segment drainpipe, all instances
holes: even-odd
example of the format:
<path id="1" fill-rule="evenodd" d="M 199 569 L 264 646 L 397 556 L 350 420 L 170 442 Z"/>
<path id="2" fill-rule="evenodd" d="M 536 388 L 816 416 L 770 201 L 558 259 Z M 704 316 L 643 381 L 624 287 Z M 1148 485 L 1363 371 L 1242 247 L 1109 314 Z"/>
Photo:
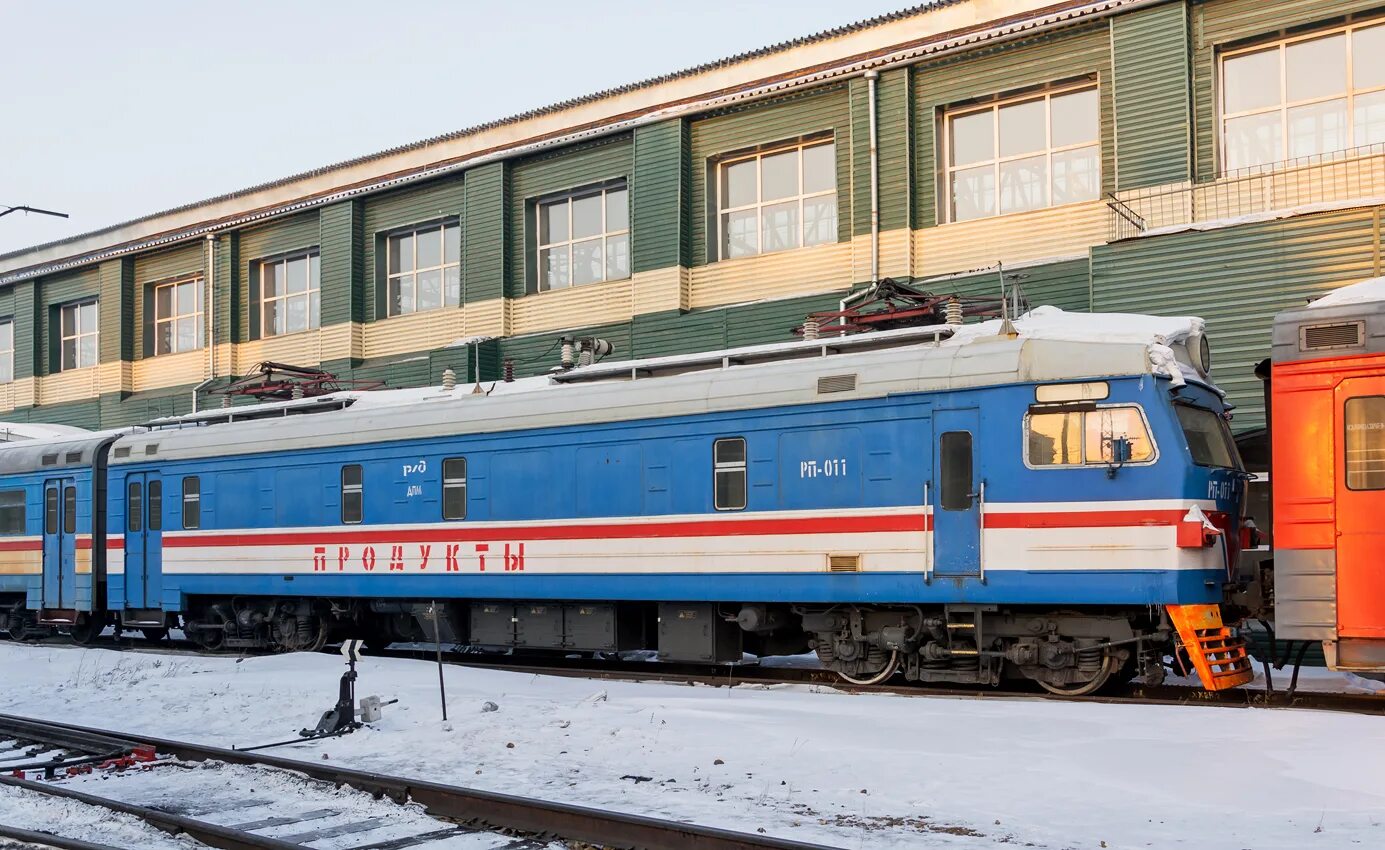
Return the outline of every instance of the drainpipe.
<path id="1" fill-rule="evenodd" d="M 206 234 L 206 287 L 207 291 L 205 304 L 206 324 L 206 335 L 204 341 L 208 350 L 208 359 L 207 378 L 192 389 L 192 413 L 198 412 L 199 406 L 198 393 L 216 379 L 215 328 L 215 279 L 217 234 Z"/>
<path id="2" fill-rule="evenodd" d="M 879 282 L 879 203 L 878 170 L 877 101 L 877 84 L 880 72 L 872 68 L 864 73 L 868 88 L 869 165 L 870 187 L 871 255 L 870 278 L 872 285 Z"/>

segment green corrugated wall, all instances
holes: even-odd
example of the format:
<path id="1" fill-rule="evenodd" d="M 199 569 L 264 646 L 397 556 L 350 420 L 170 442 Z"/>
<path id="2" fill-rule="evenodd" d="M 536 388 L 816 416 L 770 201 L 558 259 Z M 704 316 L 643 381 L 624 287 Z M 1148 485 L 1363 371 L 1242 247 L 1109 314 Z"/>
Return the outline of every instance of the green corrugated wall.
<path id="1" fill-rule="evenodd" d="M 846 85 L 837 85 L 764 103 L 752 104 L 691 121 L 689 232 L 690 266 L 708 263 L 709 249 L 708 226 L 714 222 L 714 192 L 709 196 L 709 174 L 715 158 L 722 155 L 794 140 L 815 134 L 831 132 L 836 142 L 839 238 L 848 239 L 851 233 L 852 167 L 852 132 L 849 95 Z"/>
<path id="2" fill-rule="evenodd" d="M 14 318 L 14 342 L 15 352 L 14 373 L 16 378 L 29 378 L 39 374 L 38 364 L 45 361 L 46 350 L 38 322 L 39 310 L 36 297 L 38 281 L 31 280 L 18 283 L 9 289 L 12 294 L 12 314 Z"/>
<path id="3" fill-rule="evenodd" d="M 687 150 L 685 144 L 686 122 L 678 119 L 639 127 L 634 132 L 631 189 L 632 267 L 634 274 L 684 264 L 683 237 L 685 218 L 684 204 L 687 198 L 684 176 L 686 172 Z"/>
<path id="4" fill-rule="evenodd" d="M 508 227 L 507 242 L 509 246 L 507 296 L 520 297 L 528 291 L 536 291 L 536 278 L 531 280 L 536 239 L 535 229 L 529 221 L 529 203 L 537 197 L 570 190 L 616 178 L 630 179 L 633 169 L 633 142 L 630 134 L 621 134 L 594 142 L 532 157 L 511 165 L 510 190 L 507 200 Z"/>
<path id="5" fill-rule="evenodd" d="M 351 321 L 363 321 L 365 312 L 362 294 L 363 290 L 364 251 L 363 202 L 357 200 L 338 203 L 323 208 L 320 213 L 319 243 L 321 247 L 320 274 L 321 296 L 321 322 L 324 327 Z"/>
<path id="6" fill-rule="evenodd" d="M 1260 383 L 1252 373 L 1255 363 L 1269 355 L 1271 323 L 1275 314 L 1334 288 L 1378 274 L 1380 258 L 1377 238 L 1380 209 L 1366 209 L 1299 217 L 1213 230 L 1134 239 L 1092 249 L 1093 311 L 1200 316 L 1206 320 L 1213 353 L 1213 377 L 1240 408 L 1234 424 L 1237 431 L 1264 425 Z"/>
<path id="7" fill-rule="evenodd" d="M 1112 47 L 1114 52 L 1113 91 L 1117 142 L 1116 153 L 1117 187 L 1123 189 L 1183 181 L 1191 177 L 1191 124 L 1188 11 L 1184 2 L 1173 2 L 1114 17 L 1112 21 Z"/>
<path id="8" fill-rule="evenodd" d="M 507 165 L 503 162 L 493 162 L 466 172 L 464 213 L 462 229 L 463 249 L 463 303 L 472 303 L 502 297 L 506 291 L 505 257 L 507 249 L 505 242 L 507 211 L 504 203 Z"/>
<path id="9" fill-rule="evenodd" d="M 1110 36 L 1107 23 L 1103 21 L 993 48 L 974 51 L 913 68 L 915 137 L 914 152 L 915 171 L 915 227 L 934 226 L 940 219 L 938 189 L 942 165 L 937 161 L 942 149 L 938 136 L 943 108 L 974 99 L 1007 94 L 1036 85 L 1095 75 L 1100 83 L 1100 130 L 1102 146 L 1102 191 L 1114 189 L 1115 148 L 1114 112 L 1109 81 L 1111 77 Z"/>
<path id="10" fill-rule="evenodd" d="M 1022 266 L 1005 270 L 1008 288 L 1017 282 L 1025 299 L 1031 308 L 1046 305 L 1054 306 L 1067 311 L 1088 312 L 1092 310 L 1090 292 L 1090 266 L 1087 259 L 1075 259 L 1061 262 Z M 949 294 L 999 296 L 1001 290 L 999 272 L 993 271 L 978 274 L 916 281 L 915 285 L 937 294 Z"/>
<path id="11" fill-rule="evenodd" d="M 223 234 L 217 241 L 215 253 L 214 297 L 216 310 L 215 318 L 214 339 L 218 344 L 229 342 L 241 342 L 247 339 L 243 318 L 248 297 L 245 286 L 240 285 L 242 279 L 237 273 L 240 263 L 240 235 L 237 231 Z"/>
<path id="12" fill-rule="evenodd" d="M 1193 51 L 1193 70 L 1197 161 L 1197 175 L 1200 180 L 1211 179 L 1218 171 L 1215 94 L 1217 87 L 1216 50 L 1219 45 L 1240 40 L 1272 35 L 1281 31 L 1331 21 L 1347 14 L 1382 8 L 1380 0 L 1199 0 L 1194 0 L 1192 19 Z"/>
<path id="13" fill-rule="evenodd" d="M 61 273 L 42 278 L 38 282 L 38 290 L 41 300 L 36 309 L 36 338 L 40 341 L 41 351 L 37 363 L 39 375 L 46 375 L 57 371 L 60 336 L 54 326 L 56 309 L 59 305 L 90 297 L 99 297 L 101 292 L 100 266 L 89 266 L 75 271 Z M 98 323 L 100 319 L 101 307 L 98 305 Z"/>
<path id="14" fill-rule="evenodd" d="M 837 309 L 847 289 L 808 296 L 684 312 L 672 311 L 636 316 L 632 323 L 632 351 L 628 356 L 642 358 L 682 354 L 748 345 L 793 340 L 792 330 L 810 313 Z"/>
<path id="15" fill-rule="evenodd" d="M 881 232 L 907 227 L 910 198 L 909 175 L 909 133 L 910 109 L 908 69 L 900 68 L 883 72 L 877 82 L 877 127 L 878 179 Z M 856 77 L 850 83 L 852 126 L 852 233 L 859 236 L 870 233 L 870 150 L 869 127 L 869 85 L 864 78 Z"/>

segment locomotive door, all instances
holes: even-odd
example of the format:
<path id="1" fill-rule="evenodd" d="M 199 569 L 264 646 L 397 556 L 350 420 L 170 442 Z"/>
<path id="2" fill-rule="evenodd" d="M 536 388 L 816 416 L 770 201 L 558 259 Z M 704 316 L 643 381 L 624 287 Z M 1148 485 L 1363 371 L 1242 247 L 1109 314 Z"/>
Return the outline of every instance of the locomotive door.
<path id="1" fill-rule="evenodd" d="M 67 609 L 76 607 L 76 552 L 77 506 L 75 478 L 61 478 L 46 480 L 44 490 L 43 566 L 43 609 Z"/>
<path id="2" fill-rule="evenodd" d="M 1358 378 L 1343 380 L 1336 389 L 1336 468 L 1342 472 L 1336 477 L 1336 550 L 1338 634 L 1343 637 L 1385 638 L 1385 567 L 1380 554 L 1385 547 L 1385 526 L 1380 522 L 1385 513 L 1385 378 Z"/>
<path id="3" fill-rule="evenodd" d="M 981 572 L 981 517 L 984 486 L 975 461 L 975 450 L 979 440 L 979 410 L 970 409 L 936 410 L 933 416 L 933 491 L 938 494 L 933 509 L 934 551 L 934 574 L 941 576 L 979 576 Z"/>
<path id="4" fill-rule="evenodd" d="M 125 607 L 135 609 L 160 608 L 162 544 L 162 479 L 157 473 L 134 473 L 126 478 L 125 583 Z"/>

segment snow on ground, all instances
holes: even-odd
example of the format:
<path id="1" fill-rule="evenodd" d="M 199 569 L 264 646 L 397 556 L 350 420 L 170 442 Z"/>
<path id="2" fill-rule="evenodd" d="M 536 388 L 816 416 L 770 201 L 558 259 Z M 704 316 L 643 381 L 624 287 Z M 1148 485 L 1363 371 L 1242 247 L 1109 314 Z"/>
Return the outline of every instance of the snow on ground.
<path id="1" fill-rule="evenodd" d="M 1077 850 L 1160 847 L 1275 850 L 1380 846 L 1385 840 L 1385 722 L 1381 718 L 1324 712 L 1184 706 L 1173 707 L 855 695 L 804 686 L 720 688 L 594 681 L 455 667 L 445 670 L 451 721 L 440 721 L 435 667 L 425 661 L 369 658 L 360 665 L 359 694 L 399 699 L 379 723 L 345 738 L 281 748 L 279 754 L 495 790 L 807 840 L 845 848 L 992 847 L 1001 844 Z M 0 711 L 241 747 L 290 737 L 334 702 L 341 660 L 321 653 L 249 658 L 174 656 L 0 644 Z"/>

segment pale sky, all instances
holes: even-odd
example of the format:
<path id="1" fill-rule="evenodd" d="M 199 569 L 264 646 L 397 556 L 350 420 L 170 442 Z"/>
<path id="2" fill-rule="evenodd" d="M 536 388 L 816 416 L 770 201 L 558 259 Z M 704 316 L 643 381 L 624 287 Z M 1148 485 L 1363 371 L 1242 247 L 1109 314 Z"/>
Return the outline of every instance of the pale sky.
<path id="1" fill-rule="evenodd" d="M 0 0 L 0 206 L 25 205 L 67 212 L 70 220 L 18 213 L 0 218 L 0 253 L 77 234 L 306 170 L 903 8 L 911 0 L 567 0 L 465 2 L 454 0 L 247 0 L 217 4 L 164 0 L 101 2 Z"/>

